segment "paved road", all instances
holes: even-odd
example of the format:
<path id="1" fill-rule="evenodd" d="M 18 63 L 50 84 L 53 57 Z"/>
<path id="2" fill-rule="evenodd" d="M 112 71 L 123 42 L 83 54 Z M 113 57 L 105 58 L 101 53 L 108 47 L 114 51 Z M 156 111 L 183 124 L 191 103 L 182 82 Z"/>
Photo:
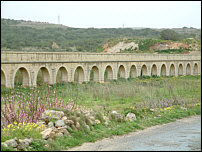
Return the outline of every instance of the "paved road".
<path id="1" fill-rule="evenodd" d="M 201 116 L 193 116 L 191 117 L 177 120 L 177 121 L 162 125 L 160 125 L 152 127 L 125 135 L 121 136 L 116 136 L 112 138 L 106 138 L 102 140 L 98 141 L 94 143 L 84 143 L 82 146 L 76 147 L 69 149 L 69 151 L 125 151 L 142 151 L 140 150 L 149 151 L 200 151 L 201 149 Z"/>

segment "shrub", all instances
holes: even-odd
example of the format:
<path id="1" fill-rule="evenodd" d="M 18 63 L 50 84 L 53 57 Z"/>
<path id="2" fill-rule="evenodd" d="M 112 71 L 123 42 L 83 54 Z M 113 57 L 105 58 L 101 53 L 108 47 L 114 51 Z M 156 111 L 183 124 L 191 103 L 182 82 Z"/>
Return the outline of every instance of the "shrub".
<path id="1" fill-rule="evenodd" d="M 161 30 L 160 37 L 162 40 L 171 40 L 175 41 L 180 40 L 180 35 L 174 31 L 169 29 L 167 29 L 162 31 Z"/>

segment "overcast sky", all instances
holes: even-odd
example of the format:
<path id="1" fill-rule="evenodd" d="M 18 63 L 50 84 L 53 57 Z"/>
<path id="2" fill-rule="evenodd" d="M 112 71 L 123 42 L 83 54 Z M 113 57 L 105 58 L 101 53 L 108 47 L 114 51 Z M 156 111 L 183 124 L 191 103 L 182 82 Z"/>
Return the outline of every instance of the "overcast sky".
<path id="1" fill-rule="evenodd" d="M 180 28 L 185 26 L 188 27 L 201 28 L 201 1 L 48 1 L 1 1 L 1 18 L 13 19 L 18 20 L 27 20 L 45 22 L 53 23 L 58 24 L 58 16 L 60 16 L 60 24 L 72 27 L 86 28 L 90 27 L 99 28 L 112 28 L 127 27 L 137 27 L 160 28 Z"/>

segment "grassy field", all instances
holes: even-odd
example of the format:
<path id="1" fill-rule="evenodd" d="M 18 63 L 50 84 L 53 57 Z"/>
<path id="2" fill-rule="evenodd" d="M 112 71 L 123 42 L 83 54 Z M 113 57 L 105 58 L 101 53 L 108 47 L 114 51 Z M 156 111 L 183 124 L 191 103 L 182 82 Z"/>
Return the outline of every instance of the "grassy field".
<path id="1" fill-rule="evenodd" d="M 144 104 L 150 106 L 150 108 L 159 102 L 159 100 L 176 100 L 177 102 L 181 102 L 192 103 L 199 102 L 201 97 L 201 83 L 200 76 L 183 76 L 179 77 L 164 77 L 154 78 L 150 77 L 146 78 L 138 78 L 126 80 L 122 79 L 115 81 L 108 82 L 101 84 L 92 82 L 84 84 L 76 84 L 70 83 L 61 85 L 60 83 L 52 88 L 57 90 L 57 96 L 65 101 L 73 100 L 79 105 L 86 106 L 95 110 L 104 112 L 104 108 L 108 111 L 116 110 L 118 112 L 123 112 L 125 108 L 132 107 L 139 104 Z"/>
<path id="2" fill-rule="evenodd" d="M 121 122 L 111 121 L 108 127 L 102 123 L 91 127 L 91 131 L 71 131 L 71 137 L 65 135 L 64 138 L 57 138 L 52 142 L 44 143 L 39 134 L 31 145 L 35 148 L 31 150 L 61 150 L 80 145 L 84 142 L 93 142 L 99 139 L 116 135 L 126 134 L 133 131 L 151 126 L 170 122 L 180 118 L 187 117 L 192 115 L 201 114 L 201 76 L 181 76 L 179 77 L 142 77 L 128 80 L 120 79 L 116 81 L 107 82 L 102 84 L 92 82 L 81 84 L 74 83 L 58 84 L 51 86 L 42 86 L 35 89 L 41 93 L 36 95 L 37 99 L 39 95 L 43 99 L 46 95 L 48 91 L 55 91 L 55 97 L 69 103 L 73 101 L 78 105 L 84 106 L 95 111 L 103 113 L 107 116 L 114 110 L 126 116 L 127 113 L 132 112 L 136 114 L 137 120 L 133 122 Z M 16 92 L 22 92 L 25 94 L 29 94 L 32 90 L 32 88 L 25 88 L 17 87 L 14 89 L 1 88 L 1 96 L 5 98 Z M 1 136 L 1 142 L 10 138 L 7 136 Z M 4 147 L 0 150 L 11 150 Z M 3 107 L 5 102 L 0 102 Z M 44 147 L 45 143 L 49 146 Z"/>

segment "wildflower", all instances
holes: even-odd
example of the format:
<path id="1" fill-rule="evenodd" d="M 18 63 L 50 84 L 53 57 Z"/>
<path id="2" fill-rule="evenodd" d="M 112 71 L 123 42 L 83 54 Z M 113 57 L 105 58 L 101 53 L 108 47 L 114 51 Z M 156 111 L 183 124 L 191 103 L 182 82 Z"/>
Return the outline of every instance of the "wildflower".
<path id="1" fill-rule="evenodd" d="M 98 120 L 94 121 L 98 124 L 102 123 Z"/>
<path id="2" fill-rule="evenodd" d="M 10 124 L 6 127 L 11 128 L 14 126 L 11 124 Z"/>
<path id="3" fill-rule="evenodd" d="M 201 104 L 202 103 L 198 103 L 194 104 L 194 106 L 200 106 Z"/>

